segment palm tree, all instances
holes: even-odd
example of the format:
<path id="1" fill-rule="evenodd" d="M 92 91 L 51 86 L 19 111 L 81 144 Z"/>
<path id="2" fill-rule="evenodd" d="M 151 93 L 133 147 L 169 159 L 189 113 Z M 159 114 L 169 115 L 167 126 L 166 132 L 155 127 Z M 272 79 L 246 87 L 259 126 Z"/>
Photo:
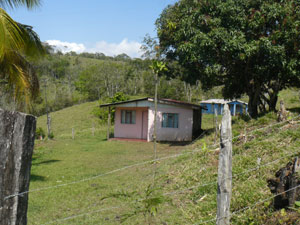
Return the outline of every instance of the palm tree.
<path id="1" fill-rule="evenodd" d="M 44 49 L 38 35 L 34 32 L 30 26 L 18 23 L 11 18 L 3 8 L 13 8 L 21 6 L 25 6 L 29 9 L 35 6 L 39 5 L 40 0 L 0 0 L 0 83 L 5 84 L 6 88 L 14 93 L 14 98 L 18 101 L 25 99 L 26 104 L 30 103 L 30 100 L 36 96 L 39 91 L 39 83 L 33 67 L 28 60 L 40 57 L 44 53 Z"/>

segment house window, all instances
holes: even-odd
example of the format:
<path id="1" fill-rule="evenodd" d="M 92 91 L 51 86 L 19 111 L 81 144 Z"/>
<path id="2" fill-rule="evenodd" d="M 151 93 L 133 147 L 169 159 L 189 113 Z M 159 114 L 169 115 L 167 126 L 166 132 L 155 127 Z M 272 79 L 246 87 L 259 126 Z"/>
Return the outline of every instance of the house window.
<path id="1" fill-rule="evenodd" d="M 135 124 L 136 118 L 136 112 L 132 110 L 121 110 L 121 123 L 124 124 Z"/>
<path id="2" fill-rule="evenodd" d="M 163 113 L 162 123 L 162 127 L 169 128 L 178 128 L 178 114 L 176 113 Z"/>

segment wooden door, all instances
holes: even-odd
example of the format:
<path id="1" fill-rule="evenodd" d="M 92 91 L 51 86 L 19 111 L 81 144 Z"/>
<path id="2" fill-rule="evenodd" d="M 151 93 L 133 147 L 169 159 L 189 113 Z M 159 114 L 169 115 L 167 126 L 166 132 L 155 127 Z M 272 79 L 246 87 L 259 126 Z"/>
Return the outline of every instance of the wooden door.
<path id="1" fill-rule="evenodd" d="M 147 139 L 148 129 L 148 111 L 143 111 L 142 114 L 142 127 L 141 138 L 143 139 Z"/>

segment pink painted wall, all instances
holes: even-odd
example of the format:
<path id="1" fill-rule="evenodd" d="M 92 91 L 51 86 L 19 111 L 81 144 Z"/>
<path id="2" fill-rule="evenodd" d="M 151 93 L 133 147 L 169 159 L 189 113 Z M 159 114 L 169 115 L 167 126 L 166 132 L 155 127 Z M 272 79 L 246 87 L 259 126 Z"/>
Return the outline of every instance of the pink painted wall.
<path id="1" fill-rule="evenodd" d="M 157 140 L 160 141 L 191 141 L 192 139 L 193 117 L 193 109 L 187 108 L 178 107 L 174 106 L 162 105 L 158 104 L 157 126 Z M 178 128 L 168 128 L 162 127 L 162 114 L 164 113 L 178 113 Z M 154 121 L 154 111 L 155 113 L 154 107 L 150 107 L 149 109 L 148 128 L 148 136 L 147 140 L 152 141 L 153 139 Z"/>
<path id="2" fill-rule="evenodd" d="M 114 137 L 121 138 L 128 138 L 143 139 L 143 134 L 142 129 L 148 130 L 148 119 L 144 118 L 144 125 L 142 122 L 143 111 L 147 111 L 147 113 L 143 115 L 148 117 L 148 109 L 147 107 L 137 107 L 139 108 L 133 107 L 116 107 L 115 115 L 114 136 Z M 121 110 L 135 110 L 136 112 L 136 123 L 134 124 L 122 124 L 121 121 Z M 145 123 L 146 121 L 147 123 L 146 125 Z"/>

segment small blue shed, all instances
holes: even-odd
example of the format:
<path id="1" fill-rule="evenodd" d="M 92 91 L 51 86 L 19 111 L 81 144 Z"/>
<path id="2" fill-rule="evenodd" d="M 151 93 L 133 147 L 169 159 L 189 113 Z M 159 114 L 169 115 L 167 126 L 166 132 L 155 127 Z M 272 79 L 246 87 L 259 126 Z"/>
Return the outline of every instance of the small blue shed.
<path id="1" fill-rule="evenodd" d="M 201 101 L 200 104 L 203 107 L 207 109 L 208 110 L 202 109 L 202 113 L 207 114 L 214 114 L 214 110 L 217 110 L 219 116 L 220 115 L 223 113 L 224 104 L 225 106 L 226 102 L 229 106 L 231 113 L 232 117 L 233 116 L 240 114 L 247 114 L 248 110 L 248 104 L 242 101 L 238 100 L 234 100 L 230 101 L 222 99 L 208 99 L 210 100 Z"/>

